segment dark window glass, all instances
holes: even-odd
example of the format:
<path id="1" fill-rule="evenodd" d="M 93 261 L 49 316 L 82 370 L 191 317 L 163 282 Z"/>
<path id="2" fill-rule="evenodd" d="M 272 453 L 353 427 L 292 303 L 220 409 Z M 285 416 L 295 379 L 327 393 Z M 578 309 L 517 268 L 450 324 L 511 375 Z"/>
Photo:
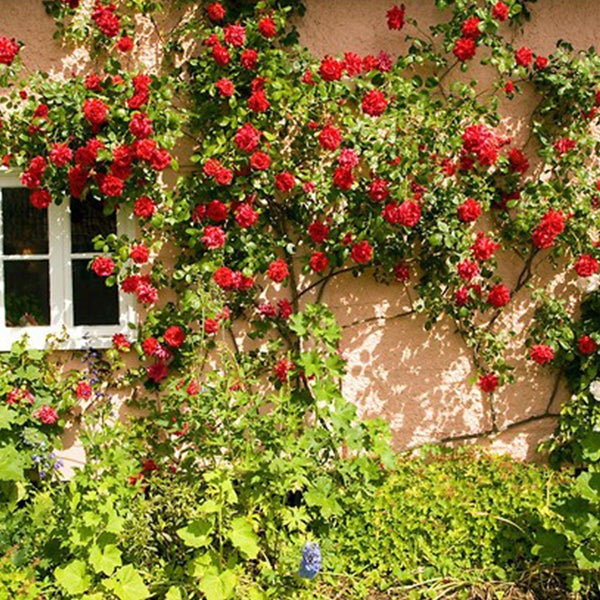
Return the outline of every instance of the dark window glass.
<path id="1" fill-rule="evenodd" d="M 4 271 L 6 326 L 11 327 L 38 326 L 50 324 L 50 297 L 49 274 L 49 260 L 22 260 L 10 261 L 4 260 Z"/>
<path id="2" fill-rule="evenodd" d="M 71 234 L 72 240 L 71 244 L 73 253 L 85 253 L 94 251 L 92 240 L 98 235 L 106 236 L 111 233 L 116 233 L 116 214 L 114 213 L 108 216 L 103 215 L 103 203 L 92 198 L 89 198 L 83 201 L 75 200 L 71 201 Z"/>
<path id="3" fill-rule="evenodd" d="M 106 287 L 104 278 L 97 275 L 88 269 L 89 259 L 76 259 L 72 261 L 73 281 L 74 325 L 113 325 L 119 323 L 118 297 L 117 287 Z"/>
<path id="4" fill-rule="evenodd" d="M 3 255 L 48 254 L 48 211 L 34 208 L 29 201 L 29 190 L 22 188 L 3 188 L 2 193 L 3 245 Z"/>

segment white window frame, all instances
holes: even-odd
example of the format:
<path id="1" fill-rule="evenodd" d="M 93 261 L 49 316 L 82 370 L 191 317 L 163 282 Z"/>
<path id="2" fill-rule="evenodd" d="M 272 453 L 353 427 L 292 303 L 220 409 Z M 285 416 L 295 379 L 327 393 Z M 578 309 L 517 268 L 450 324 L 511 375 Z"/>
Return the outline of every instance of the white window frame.
<path id="1" fill-rule="evenodd" d="M 17 173 L 0 173 L 0 351 L 7 351 L 11 349 L 12 344 L 27 335 L 29 348 L 44 349 L 50 346 L 57 349 L 72 350 L 88 348 L 108 348 L 112 346 L 112 338 L 116 333 L 130 334 L 136 323 L 136 311 L 132 294 L 125 294 L 119 287 L 119 324 L 74 326 L 72 259 L 92 258 L 100 253 L 71 253 L 71 226 L 69 201 L 64 202 L 60 205 L 51 204 L 48 209 L 48 232 L 49 240 L 48 255 L 32 255 L 49 262 L 50 312 L 50 326 L 7 327 L 5 319 L 5 297 L 4 274 L 2 194 L 4 188 L 23 188 Z M 117 211 L 117 235 L 135 236 L 135 224 L 132 212 L 121 209 Z M 11 261 L 31 259 L 28 255 L 23 255 L 23 259 L 11 259 Z M 55 339 L 49 341 L 49 336 Z"/>

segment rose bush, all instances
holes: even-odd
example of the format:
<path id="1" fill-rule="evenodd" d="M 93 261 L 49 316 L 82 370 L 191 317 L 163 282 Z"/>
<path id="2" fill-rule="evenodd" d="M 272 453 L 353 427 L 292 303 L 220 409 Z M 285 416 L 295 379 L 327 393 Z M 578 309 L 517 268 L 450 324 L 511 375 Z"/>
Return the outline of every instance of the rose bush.
<path id="1" fill-rule="evenodd" d="M 597 142 L 600 60 L 593 50 L 577 53 L 563 42 L 551 56 L 536 56 L 528 46 L 513 47 L 505 32 L 529 16 L 528 2 L 435 1 L 448 18 L 424 33 L 404 6 L 393 6 L 381 21 L 409 43 L 404 55 L 361 56 L 351 51 L 317 60 L 299 47 L 290 18 L 303 10 L 299 2 L 195 2 L 43 0 L 65 41 L 88 48 L 98 69 L 60 82 L 36 73 L 18 79 L 19 43 L 0 38 L 1 76 L 14 85 L 1 99 L 6 110 L 0 135 L 4 165 L 19 171 L 35 208 L 45 211 L 52 202 L 102 200 L 107 211 L 133 210 L 140 227 L 135 237 L 98 237 L 92 271 L 136 298 L 144 312 L 135 339 L 119 335 L 107 355 L 119 384 L 142 381 L 147 388 L 133 402 L 150 415 L 122 437 L 123 451 L 107 452 L 108 439 L 88 446 L 91 463 L 72 490 L 56 499 L 64 516 L 74 511 L 83 496 L 88 507 L 80 522 L 64 519 L 80 536 L 58 533 L 62 555 L 53 552 L 41 568 L 54 593 L 126 596 L 129 583 L 141 599 L 151 594 L 172 599 L 190 593 L 189 568 L 208 599 L 255 593 L 252 580 L 283 595 L 290 576 L 292 558 L 312 535 L 329 535 L 326 520 L 352 510 L 350 498 L 374 491 L 392 461 L 380 426 L 355 422 L 354 409 L 340 398 L 339 381 L 343 374 L 339 328 L 320 300 L 329 281 L 347 272 L 418 293 L 407 314 L 424 313 L 428 327 L 443 317 L 451 319 L 471 350 L 481 390 L 492 395 L 512 378 L 504 353 L 511 334 L 502 325 L 503 308 L 527 292 L 540 306 L 523 353 L 544 368 L 570 364 L 577 399 L 564 409 L 553 454 L 582 462 L 594 412 L 597 331 L 584 319 L 581 332 L 544 288 L 530 291 L 541 264 L 550 262 L 592 283 L 598 276 L 597 212 L 600 175 Z M 497 94 L 515 97 L 527 86 L 539 95 L 527 142 L 516 145 L 497 110 Z M 168 504 L 172 512 L 164 530 L 140 549 L 123 541 L 123 520 L 142 521 Z M 149 24 L 165 54 L 162 69 L 149 73 L 129 55 L 138 45 L 135 20 Z M 496 71 L 496 81 L 490 90 L 446 78 L 456 68 L 467 71 L 476 60 Z M 191 167 L 167 188 L 161 174 L 178 167 L 173 148 L 183 137 L 191 146 Z M 516 282 L 503 281 L 498 261 L 510 251 L 522 267 Z M 48 428 L 61 415 L 47 402 L 29 416 Z M 265 510 L 260 505 L 284 471 L 284 483 Z M 166 500 L 129 509 L 130 501 L 153 494 Z M 578 584 L 593 582 L 594 561 L 588 557 Z M 159 20 L 167 10 L 183 11 L 164 31 Z M 569 558 L 579 538 L 558 533 Z M 536 520 L 541 549 L 553 533 Z M 208 498 L 203 510 L 189 511 L 189 498 Z M 168 472 L 177 480 L 173 505 L 165 481 Z M 112 500 L 100 509 L 96 486 Z M 124 357 L 133 351 L 139 360 L 125 369 Z M 87 398 L 89 381 L 81 381 L 78 396 Z M 106 538 L 95 534 L 99 526 L 114 528 Z M 203 483 L 186 487 L 203 470 Z M 498 431 L 492 403 L 492 432 Z M 9 404 L 21 403 L 23 390 Z M 165 539 L 180 540 L 168 549 Z M 150 572 L 157 559 L 159 576 Z"/>

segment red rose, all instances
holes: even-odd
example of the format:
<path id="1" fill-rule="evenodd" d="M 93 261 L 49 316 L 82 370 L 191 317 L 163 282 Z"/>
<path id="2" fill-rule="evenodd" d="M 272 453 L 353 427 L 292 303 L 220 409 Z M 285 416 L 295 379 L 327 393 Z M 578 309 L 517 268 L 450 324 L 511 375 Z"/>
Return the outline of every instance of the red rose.
<path id="1" fill-rule="evenodd" d="M 593 275 L 598 272 L 599 268 L 599 264 L 598 260 L 590 255 L 584 254 L 579 257 L 575 263 L 574 267 L 577 274 L 581 277 L 589 277 Z"/>
<path id="2" fill-rule="evenodd" d="M 252 111 L 257 113 L 264 112 L 271 106 L 263 90 L 257 90 L 248 98 L 248 106 Z"/>
<path id="3" fill-rule="evenodd" d="M 5 37 L 0 37 L 0 64 L 11 65 L 20 50 L 20 46 L 16 43 L 14 39 L 9 39 Z"/>
<path id="4" fill-rule="evenodd" d="M 481 20 L 477 17 L 470 17 L 463 22 L 461 27 L 461 31 L 463 38 L 468 38 L 477 39 L 481 35 L 481 31 L 479 27 Z"/>
<path id="5" fill-rule="evenodd" d="M 37 189 L 31 191 L 29 198 L 31 205 L 38 209 L 45 209 L 49 207 L 52 202 L 52 198 L 50 194 L 47 190 L 43 189 Z"/>
<path id="6" fill-rule="evenodd" d="M 343 63 L 334 58 L 330 56 L 327 56 L 322 59 L 319 70 L 319 73 L 324 81 L 335 81 L 341 79 L 343 72 Z"/>
<path id="7" fill-rule="evenodd" d="M 383 179 L 378 178 L 373 180 L 369 188 L 369 195 L 372 200 L 376 202 L 383 202 L 388 198 L 389 194 L 388 182 Z"/>
<path id="8" fill-rule="evenodd" d="M 480 274 L 479 273 L 480 271 L 478 264 L 474 262 L 467 259 L 457 265 L 457 271 L 459 275 L 463 280 L 468 281 Z"/>
<path id="9" fill-rule="evenodd" d="M 149 255 L 149 250 L 146 246 L 142 244 L 138 244 L 133 246 L 130 252 L 130 258 L 137 264 L 143 264 L 148 261 Z"/>
<path id="10" fill-rule="evenodd" d="M 555 211 L 550 208 L 542 218 L 539 224 L 534 230 L 532 234 L 532 238 L 535 246 L 540 249 L 545 249 L 550 247 L 553 245 L 555 238 L 563 232 L 565 228 L 565 219 L 561 211 Z"/>
<path id="11" fill-rule="evenodd" d="M 454 295 L 457 306 L 461 307 L 466 305 L 468 301 L 469 297 L 469 292 L 468 288 L 463 286 L 455 291 Z"/>
<path id="12" fill-rule="evenodd" d="M 49 155 L 50 161 L 57 167 L 61 167 L 65 166 L 72 160 L 73 154 L 72 150 L 68 146 L 67 144 L 61 143 L 57 143 L 53 145 Z"/>
<path id="13" fill-rule="evenodd" d="M 354 177 L 351 169 L 342 166 L 338 166 L 334 171 L 333 178 L 333 182 L 336 187 L 342 190 L 349 190 L 354 182 Z"/>
<path id="14" fill-rule="evenodd" d="M 548 363 L 552 361 L 554 357 L 554 350 L 549 346 L 542 344 L 534 345 L 529 349 L 529 357 L 535 362 L 541 365 Z"/>
<path id="15" fill-rule="evenodd" d="M 36 156 L 30 161 L 29 165 L 25 171 L 21 176 L 20 180 L 23 185 L 30 189 L 36 188 L 40 186 L 47 166 L 46 160 L 41 156 Z"/>
<path id="16" fill-rule="evenodd" d="M 216 85 L 217 91 L 224 97 L 229 97 L 233 96 L 235 92 L 235 88 L 233 84 L 230 79 L 226 78 L 222 78 L 217 81 Z"/>
<path id="17" fill-rule="evenodd" d="M 596 352 L 598 348 L 598 344 L 588 335 L 583 335 L 578 340 L 578 348 L 581 353 L 585 355 L 588 355 Z"/>
<path id="18" fill-rule="evenodd" d="M 229 268 L 224 266 L 219 268 L 215 271 L 213 275 L 213 279 L 216 284 L 223 289 L 228 290 L 233 288 L 233 271 Z"/>
<path id="19" fill-rule="evenodd" d="M 559 156 L 564 154 L 575 148 L 577 142 L 567 137 L 559 139 L 555 142 L 554 147 L 556 151 Z"/>
<path id="20" fill-rule="evenodd" d="M 476 260 L 482 262 L 492 257 L 493 254 L 500 248 L 500 244 L 490 239 L 482 232 L 478 232 L 475 242 L 471 247 L 471 249 Z"/>
<path id="21" fill-rule="evenodd" d="M 212 47 L 211 52 L 213 59 L 218 66 L 224 66 L 228 65 L 231 59 L 231 56 L 228 49 L 224 46 L 218 43 Z"/>
<path id="22" fill-rule="evenodd" d="M 277 283 L 283 282 L 289 275 L 289 269 L 286 263 L 283 259 L 280 258 L 273 261 L 269 266 L 267 272 L 267 276 L 273 281 Z"/>
<path id="23" fill-rule="evenodd" d="M 215 181 L 220 185 L 226 186 L 231 184 L 233 178 L 233 174 L 232 170 L 224 167 L 220 167 L 217 171 L 215 175 Z"/>
<path id="24" fill-rule="evenodd" d="M 87 90 L 94 91 L 100 91 L 102 88 L 101 80 L 99 76 L 95 74 L 88 74 L 85 79 L 85 86 Z"/>
<path id="25" fill-rule="evenodd" d="M 234 137 L 234 142 L 239 149 L 246 152 L 251 152 L 255 150 L 259 144 L 261 135 L 261 132 L 253 127 L 250 123 L 246 123 L 238 130 Z"/>
<path id="26" fill-rule="evenodd" d="M 98 152 L 100 149 L 104 148 L 104 144 L 95 138 L 92 138 L 83 146 L 77 149 L 75 153 L 75 160 L 78 165 L 86 167 L 92 166 L 96 163 Z"/>
<path id="27" fill-rule="evenodd" d="M 163 337 L 165 341 L 170 347 L 174 348 L 178 348 L 184 343 L 185 339 L 185 334 L 181 328 L 177 325 L 173 325 L 168 328 L 165 332 Z"/>
<path id="28" fill-rule="evenodd" d="M 489 374 L 480 376 L 478 381 L 478 385 L 482 391 L 487 393 L 491 393 L 497 388 L 499 381 L 498 377 L 495 374 L 491 373 Z"/>
<path id="29" fill-rule="evenodd" d="M 206 226 L 204 230 L 204 234 L 201 240 L 202 242 L 208 250 L 218 249 L 224 245 L 226 240 L 226 234 L 220 227 L 216 226 Z"/>
<path id="30" fill-rule="evenodd" d="M 134 207 L 134 211 L 135 215 L 143 218 L 148 219 L 154 214 L 155 210 L 155 205 L 153 201 L 147 196 L 142 196 L 135 200 Z"/>
<path id="31" fill-rule="evenodd" d="M 467 198 L 457 209 L 458 216 L 460 221 L 467 223 L 474 222 L 482 214 L 482 210 L 480 204 L 476 200 L 472 198 Z"/>
<path id="32" fill-rule="evenodd" d="M 277 378 L 283 383 L 287 382 L 289 375 L 289 371 L 294 370 L 296 366 L 286 358 L 279 360 L 274 369 L 274 372 Z"/>
<path id="33" fill-rule="evenodd" d="M 108 107 L 99 99 L 86 99 L 83 108 L 84 117 L 95 127 L 102 125 L 106 120 L 108 111 Z"/>
<path id="34" fill-rule="evenodd" d="M 138 301 L 147 304 L 153 304 L 157 301 L 158 297 L 158 293 L 155 287 L 148 282 L 140 281 L 140 282 L 136 290 L 136 296 Z"/>
<path id="35" fill-rule="evenodd" d="M 92 14 L 92 18 L 102 33 L 108 37 L 115 37 L 119 34 L 120 28 L 120 24 L 119 17 L 114 12 L 115 8 L 114 4 L 104 7 L 98 1 Z"/>
<path id="36" fill-rule="evenodd" d="M 131 347 L 131 343 L 127 339 L 124 334 L 118 333 L 113 335 L 112 342 L 113 342 L 113 346 L 116 350 L 123 351 L 129 351 Z"/>
<path id="37" fill-rule="evenodd" d="M 258 52 L 253 49 L 248 49 L 241 53 L 240 60 L 242 66 L 248 70 L 254 70 L 257 68 L 258 58 Z"/>
<path id="38" fill-rule="evenodd" d="M 313 242 L 318 244 L 324 242 L 328 238 L 330 230 L 329 226 L 319 221 L 313 221 L 308 227 L 308 232 Z"/>
<path id="39" fill-rule="evenodd" d="M 55 409 L 47 405 L 43 405 L 34 415 L 42 424 L 47 425 L 53 425 L 57 422 L 58 418 L 58 414 Z"/>
<path id="40" fill-rule="evenodd" d="M 393 268 L 394 275 L 397 281 L 402 282 L 408 282 L 410 278 L 410 270 L 407 264 L 400 262 Z"/>
<path id="41" fill-rule="evenodd" d="M 117 43 L 117 49 L 122 52 L 129 52 L 133 49 L 134 45 L 133 40 L 128 36 L 122 36 Z"/>
<path id="42" fill-rule="evenodd" d="M 323 149 L 330 150 L 336 150 L 340 145 L 342 141 L 341 131 L 335 127 L 331 125 L 326 125 L 321 131 L 318 136 L 318 140 L 320 145 Z"/>
<path id="43" fill-rule="evenodd" d="M 509 13 L 509 9 L 508 5 L 501 1 L 497 1 L 493 8 L 492 13 L 493 17 L 502 22 L 508 18 Z"/>
<path id="44" fill-rule="evenodd" d="M 488 294 L 487 300 L 493 307 L 499 308 L 505 306 L 510 300 L 510 291 L 505 285 L 501 284 L 497 284 L 491 288 Z"/>
<path id="45" fill-rule="evenodd" d="M 476 52 L 476 43 L 474 39 L 470 38 L 460 38 L 457 39 L 453 48 L 453 53 L 457 59 L 464 62 L 471 59 L 475 56 Z"/>
<path id="46" fill-rule="evenodd" d="M 105 175 L 102 179 L 100 186 L 100 189 L 103 194 L 109 197 L 119 197 L 122 195 L 124 187 L 124 181 L 118 177 L 116 177 L 113 175 Z"/>
<path id="47" fill-rule="evenodd" d="M 113 274 L 115 268 L 115 264 L 113 260 L 109 257 L 101 256 L 97 256 L 92 263 L 91 268 L 94 273 L 99 276 L 103 277 L 107 277 Z"/>
<path id="48" fill-rule="evenodd" d="M 535 61 L 534 65 L 536 69 L 541 70 L 545 69 L 547 67 L 548 63 L 549 62 L 547 57 L 542 56 L 538 56 Z"/>
<path id="49" fill-rule="evenodd" d="M 354 261 L 360 264 L 365 264 L 369 262 L 372 258 L 373 254 L 373 250 L 370 244 L 366 241 L 362 241 L 353 245 L 351 251 L 351 256 Z"/>
<path id="50" fill-rule="evenodd" d="M 329 261 L 327 257 L 323 252 L 317 251 L 312 254 L 309 261 L 310 268 L 316 273 L 320 273 L 325 270 L 326 270 L 329 265 Z"/>
<path id="51" fill-rule="evenodd" d="M 344 55 L 344 70 L 348 76 L 353 77 L 360 74 L 362 70 L 362 61 L 361 57 L 357 54 L 353 52 L 346 52 Z"/>
<path id="52" fill-rule="evenodd" d="M 151 167 L 156 171 L 161 171 L 167 168 L 172 162 L 172 158 L 170 154 L 167 150 L 163 149 L 155 149 L 151 156 L 150 163 Z"/>
<path id="53" fill-rule="evenodd" d="M 264 37 L 268 39 L 272 38 L 276 35 L 277 31 L 276 25 L 272 18 L 268 17 L 264 17 L 259 21 L 258 26 L 259 31 Z"/>
<path id="54" fill-rule="evenodd" d="M 533 55 L 531 49 L 524 46 L 520 48 L 515 52 L 515 60 L 518 66 L 528 67 L 531 63 L 533 59 Z"/>
<path id="55" fill-rule="evenodd" d="M 226 220 L 228 213 L 228 209 L 227 205 L 222 202 L 218 200 L 212 200 L 208 205 L 206 209 L 206 216 L 214 221 L 219 222 Z"/>
<path id="56" fill-rule="evenodd" d="M 80 199 L 83 192 L 87 183 L 89 172 L 84 168 L 77 165 L 70 168 L 67 177 L 68 177 L 70 193 L 75 198 Z"/>
<path id="57" fill-rule="evenodd" d="M 368 92 L 364 97 L 361 104 L 363 113 L 376 117 L 381 115 L 386 109 L 389 103 L 384 94 L 380 90 L 374 89 Z"/>
<path id="58" fill-rule="evenodd" d="M 488 166 L 494 164 L 497 160 L 500 147 L 504 142 L 484 125 L 480 124 L 467 127 L 462 135 L 463 145 L 463 151 L 469 154 L 475 155 L 480 164 Z"/>
<path id="59" fill-rule="evenodd" d="M 203 324 L 203 329 L 206 334 L 211 335 L 215 334 L 219 331 L 220 325 L 219 321 L 210 318 L 206 318 Z"/>
<path id="60" fill-rule="evenodd" d="M 237 207 L 235 213 L 235 219 L 239 226 L 243 228 L 248 228 L 254 225 L 258 220 L 258 214 L 249 203 L 243 203 Z"/>
<path id="61" fill-rule="evenodd" d="M 278 174 L 275 179 L 275 186 L 279 191 L 284 192 L 290 192 L 295 186 L 295 179 L 292 173 L 285 171 Z"/>
<path id="62" fill-rule="evenodd" d="M 142 350 L 146 356 L 154 356 L 159 348 L 159 344 L 158 340 L 154 337 L 147 337 L 142 343 Z"/>
<path id="63" fill-rule="evenodd" d="M 408 200 L 406 200 L 399 205 L 396 211 L 396 221 L 400 224 L 409 227 L 413 227 L 420 221 L 421 215 L 421 209 L 418 203 Z"/>
<path id="64" fill-rule="evenodd" d="M 221 21 L 225 17 L 226 11 L 222 4 L 219 2 L 214 2 L 209 4 L 206 9 L 208 17 L 211 21 L 216 22 Z"/>
<path id="65" fill-rule="evenodd" d="M 148 118 L 146 114 L 142 112 L 139 112 L 134 114 L 130 122 L 129 127 L 130 132 L 138 139 L 143 139 L 147 138 L 152 135 L 153 131 L 152 121 Z"/>
<path id="66" fill-rule="evenodd" d="M 234 25 L 229 25 L 223 28 L 223 34 L 225 38 L 225 43 L 238 48 L 244 45 L 246 41 L 246 28 L 242 25 L 236 24 Z"/>
<path id="67" fill-rule="evenodd" d="M 507 95 L 509 95 L 513 94 L 515 90 L 515 86 L 513 82 L 511 81 L 507 81 L 504 87 L 504 90 Z"/>
<path id="68" fill-rule="evenodd" d="M 90 384 L 86 381 L 80 381 L 77 386 L 75 391 L 77 398 L 82 399 L 86 399 L 91 397 L 92 392 L 92 388 Z"/>
<path id="69" fill-rule="evenodd" d="M 387 25 L 390 30 L 400 30 L 403 28 L 405 21 L 405 4 L 399 5 L 401 6 L 396 5 L 391 8 L 387 11 Z"/>
<path id="70" fill-rule="evenodd" d="M 163 362 L 159 360 L 152 365 L 147 368 L 147 374 L 149 379 L 156 383 L 158 383 L 167 377 L 168 373 L 167 367 Z"/>
<path id="71" fill-rule="evenodd" d="M 250 158 L 250 165 L 252 169 L 260 171 L 266 170 L 270 167 L 271 161 L 269 155 L 261 151 L 257 151 L 252 154 Z"/>
<path id="72" fill-rule="evenodd" d="M 529 162 L 525 154 L 520 150 L 516 148 L 511 148 L 508 154 L 508 157 L 510 165 L 510 169 L 514 172 L 522 174 L 526 173 L 529 168 Z"/>

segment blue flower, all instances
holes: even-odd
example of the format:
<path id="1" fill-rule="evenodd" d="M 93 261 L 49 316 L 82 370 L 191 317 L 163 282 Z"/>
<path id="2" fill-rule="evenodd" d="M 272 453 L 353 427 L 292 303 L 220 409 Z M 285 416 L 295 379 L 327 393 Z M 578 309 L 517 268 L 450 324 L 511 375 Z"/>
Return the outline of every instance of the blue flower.
<path id="1" fill-rule="evenodd" d="M 302 553 L 302 557 L 300 567 L 298 574 L 301 577 L 309 579 L 313 579 L 318 574 L 321 569 L 321 552 L 319 544 L 316 542 L 307 542 L 304 547 Z"/>

